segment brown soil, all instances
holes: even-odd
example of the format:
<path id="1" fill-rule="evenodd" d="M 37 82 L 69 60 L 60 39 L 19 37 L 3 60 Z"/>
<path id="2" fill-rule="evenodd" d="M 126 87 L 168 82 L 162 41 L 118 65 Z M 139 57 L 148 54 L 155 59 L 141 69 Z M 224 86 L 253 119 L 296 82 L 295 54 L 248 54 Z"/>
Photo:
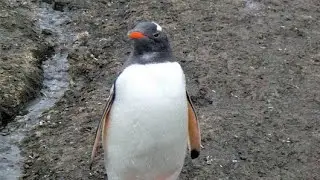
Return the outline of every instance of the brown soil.
<path id="1" fill-rule="evenodd" d="M 35 20 L 34 5 L 31 1 L 15 2 L 8 0 L 4 0 L 0 2 L 0 81 L 0 127 L 1 127 L 14 118 L 20 110 L 22 110 L 25 104 L 35 97 L 41 85 L 41 74 L 42 72 L 40 67 L 42 59 L 45 58 L 45 54 L 50 53 L 44 44 L 40 43 L 40 39 L 37 33 L 37 29 L 34 25 Z"/>
<path id="2" fill-rule="evenodd" d="M 169 33 L 174 51 L 185 71 L 188 81 L 188 88 L 197 109 L 201 124 L 203 149 L 200 158 L 191 161 L 188 156 L 180 180 L 193 179 L 320 179 L 320 52 L 320 2 L 313 0 L 294 0 L 290 1 L 272 0 L 208 0 L 196 1 L 192 0 L 150 1 L 145 0 L 121 1 L 81 1 L 58 1 L 63 8 L 70 11 L 74 31 L 82 34 L 86 31 L 90 34 L 87 39 L 75 44 L 69 57 L 72 80 L 70 88 L 57 105 L 43 115 L 44 125 L 37 127 L 23 143 L 25 162 L 23 179 L 103 179 L 102 155 L 90 172 L 88 164 L 96 126 L 107 98 L 110 86 L 130 50 L 130 46 L 126 36 L 127 31 L 139 20 L 156 20 Z"/>

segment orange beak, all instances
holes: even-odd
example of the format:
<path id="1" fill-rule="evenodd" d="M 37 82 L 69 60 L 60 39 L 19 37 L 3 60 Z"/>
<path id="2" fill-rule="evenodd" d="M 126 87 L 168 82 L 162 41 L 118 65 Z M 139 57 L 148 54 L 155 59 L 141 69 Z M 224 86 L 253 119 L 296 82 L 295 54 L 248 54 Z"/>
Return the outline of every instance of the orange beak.
<path id="1" fill-rule="evenodd" d="M 140 39 L 146 36 L 142 33 L 137 31 L 132 31 L 134 32 L 130 32 L 128 36 L 130 37 L 128 38 L 135 39 Z"/>

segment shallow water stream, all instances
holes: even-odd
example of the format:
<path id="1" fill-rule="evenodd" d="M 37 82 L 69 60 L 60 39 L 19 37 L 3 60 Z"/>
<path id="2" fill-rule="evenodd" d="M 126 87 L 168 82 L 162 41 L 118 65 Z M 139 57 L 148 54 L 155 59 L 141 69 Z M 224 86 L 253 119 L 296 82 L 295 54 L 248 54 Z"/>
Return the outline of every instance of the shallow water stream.
<path id="1" fill-rule="evenodd" d="M 18 145 L 21 140 L 25 137 L 27 132 L 40 123 L 39 118 L 44 111 L 52 107 L 61 97 L 67 89 L 69 85 L 68 66 L 68 62 L 67 58 L 68 54 L 68 47 L 73 41 L 74 37 L 72 33 L 68 32 L 64 25 L 69 21 L 67 12 L 54 11 L 48 4 L 43 4 L 38 9 L 37 15 L 39 30 L 46 30 L 46 32 L 50 32 L 50 36 L 54 37 L 55 51 L 52 57 L 43 62 L 42 66 L 44 79 L 43 82 L 43 87 L 41 90 L 41 96 L 29 103 L 26 109 L 29 112 L 23 116 L 17 116 L 13 122 L 8 124 L 8 126 L 0 132 L 0 179 L 5 180 L 18 179 L 22 173 L 22 169 L 21 169 L 23 160 L 20 154 L 20 150 Z"/>

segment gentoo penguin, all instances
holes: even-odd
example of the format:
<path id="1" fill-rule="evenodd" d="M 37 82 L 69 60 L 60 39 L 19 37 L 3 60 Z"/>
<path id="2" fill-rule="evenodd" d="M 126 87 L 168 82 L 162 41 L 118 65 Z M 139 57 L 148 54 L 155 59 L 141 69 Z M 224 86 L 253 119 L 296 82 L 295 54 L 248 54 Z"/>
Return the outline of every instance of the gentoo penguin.
<path id="1" fill-rule="evenodd" d="M 104 152 L 104 162 L 108 180 L 177 180 L 183 166 L 187 147 L 189 143 L 190 154 L 193 159 L 198 157 L 200 152 L 200 133 L 199 126 L 196 115 L 189 96 L 186 90 L 186 84 L 185 75 L 179 63 L 175 61 L 166 35 L 158 24 L 153 22 L 140 22 L 133 30 L 129 31 L 128 36 L 133 42 L 133 49 L 124 68 L 114 82 L 107 104 L 100 122 L 98 126 L 94 145 L 91 158 L 91 165 L 99 143 L 100 136 L 102 136 L 102 141 Z"/>

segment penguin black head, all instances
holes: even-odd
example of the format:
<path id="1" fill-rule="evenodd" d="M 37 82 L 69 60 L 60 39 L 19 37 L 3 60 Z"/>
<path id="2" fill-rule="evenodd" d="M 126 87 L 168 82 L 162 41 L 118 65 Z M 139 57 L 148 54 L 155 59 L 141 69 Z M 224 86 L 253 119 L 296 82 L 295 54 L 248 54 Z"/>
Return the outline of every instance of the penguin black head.
<path id="1" fill-rule="evenodd" d="M 142 55 L 146 53 L 169 53 L 171 50 L 166 34 L 162 31 L 162 27 L 156 23 L 154 22 L 140 22 L 133 29 L 129 31 L 128 35 L 131 40 L 133 40 L 133 55 Z"/>

